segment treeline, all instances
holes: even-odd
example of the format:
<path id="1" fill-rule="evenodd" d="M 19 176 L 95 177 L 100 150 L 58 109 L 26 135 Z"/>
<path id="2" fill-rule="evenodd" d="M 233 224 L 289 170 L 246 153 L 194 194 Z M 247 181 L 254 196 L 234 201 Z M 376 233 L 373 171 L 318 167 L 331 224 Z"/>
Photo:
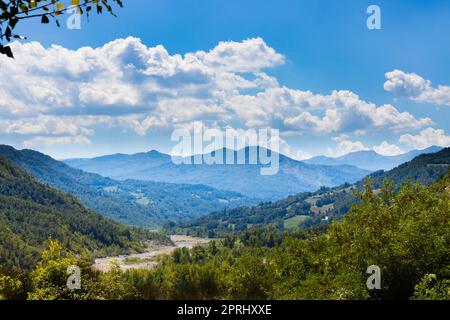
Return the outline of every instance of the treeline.
<path id="1" fill-rule="evenodd" d="M 385 182 L 379 192 L 375 192 L 370 181 L 366 181 L 364 190 L 359 194 L 360 203 L 353 206 L 343 220 L 334 222 L 328 227 L 285 233 L 276 228 L 254 228 L 239 234 L 230 235 L 206 246 L 190 249 L 178 249 L 171 256 L 163 257 L 153 270 L 132 270 L 123 272 L 116 266 L 109 272 L 104 274 L 92 272 L 88 264 L 62 249 L 58 243 L 51 242 L 50 248 L 44 253 L 41 261 L 30 275 L 4 275 L 0 283 L 0 291 L 4 298 L 55 299 L 392 299 L 450 299 L 450 171 L 441 180 L 430 186 L 406 184 L 397 192 L 396 187 L 389 181 Z M 73 264 L 81 265 L 83 272 L 82 289 L 78 291 L 66 290 L 66 267 Z M 368 277 L 367 268 L 372 265 L 380 266 L 381 274 L 381 290 L 367 290 L 366 283 Z"/>

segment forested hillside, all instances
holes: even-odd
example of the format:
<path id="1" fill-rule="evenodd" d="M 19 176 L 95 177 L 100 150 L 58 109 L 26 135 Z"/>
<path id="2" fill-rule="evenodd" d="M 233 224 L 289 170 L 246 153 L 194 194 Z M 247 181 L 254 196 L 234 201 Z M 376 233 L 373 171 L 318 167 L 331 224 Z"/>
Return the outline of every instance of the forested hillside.
<path id="1" fill-rule="evenodd" d="M 281 229 L 288 229 L 300 226 L 310 226 L 322 223 L 328 224 L 334 219 L 339 218 L 348 211 L 351 205 L 359 201 L 353 192 L 364 190 L 364 179 L 352 185 L 347 184 L 334 188 L 322 188 L 316 192 L 301 193 L 276 202 L 263 203 L 253 207 L 236 208 L 227 210 L 217 211 L 189 222 L 168 226 L 169 230 L 194 235 L 207 235 L 211 237 L 219 237 L 229 232 L 239 232 L 257 225 L 265 225 L 272 224 Z M 398 188 L 409 180 L 414 183 L 427 184 L 434 182 L 447 172 L 450 165 L 450 147 L 436 153 L 430 154 L 424 154 L 387 172 L 379 171 L 370 175 L 374 187 L 377 191 L 386 179 L 392 181 Z"/>
<path id="2" fill-rule="evenodd" d="M 446 148 L 436 153 L 424 154 L 419 156 L 408 162 L 404 163 L 392 170 L 385 172 L 379 172 L 371 175 L 375 188 L 379 188 L 385 179 L 388 179 L 398 186 L 408 180 L 409 180 L 423 184 L 429 184 L 436 181 L 438 178 L 446 172 L 450 166 L 450 148 Z"/>
<path id="3" fill-rule="evenodd" d="M 102 214 L 107 217 L 128 225 L 150 228 L 155 228 L 169 221 L 179 222 L 194 218 L 208 213 L 219 208 L 230 207 L 256 203 L 254 201 L 234 192 L 220 191 L 207 186 L 197 185 L 187 185 L 135 180 L 117 181 L 70 167 L 63 163 L 41 153 L 31 150 L 17 150 L 9 146 L 0 145 L 0 155 L 10 160 L 16 165 L 28 172 L 41 182 L 63 191 L 77 196 L 85 206 Z"/>
<path id="4" fill-rule="evenodd" d="M 358 195 L 360 202 L 351 208 L 343 220 L 332 223 L 325 232 L 318 230 L 287 232 L 264 228 L 253 228 L 234 236 L 227 236 L 219 246 L 211 246 L 207 249 L 181 250 L 177 252 L 149 276 L 138 272 L 131 272 L 124 275 L 124 279 L 134 279 L 138 289 L 154 285 L 151 297 L 179 299 L 213 297 L 217 299 L 386 299 L 450 299 L 450 171 L 438 182 L 429 186 L 406 185 L 396 193 L 392 184 L 386 183 L 379 192 L 375 192 L 370 181 L 366 181 L 364 190 Z M 367 290 L 366 283 L 369 276 L 366 272 L 371 265 L 379 266 L 381 273 L 381 290 Z M 162 272 L 168 272 L 171 276 L 159 282 L 157 276 Z M 178 288 L 189 288 L 188 293 Z"/>
<path id="5" fill-rule="evenodd" d="M 78 253 L 84 252 L 90 255 L 116 254 L 143 248 L 141 240 L 155 240 L 167 242 L 166 238 L 156 234 L 123 226 L 83 207 L 76 198 L 37 182 L 32 176 L 15 166 L 8 160 L 0 158 L 0 267 L 5 268 L 30 268 L 36 263 L 43 249 L 47 246 L 49 238 L 55 239 L 61 242 L 66 249 Z"/>

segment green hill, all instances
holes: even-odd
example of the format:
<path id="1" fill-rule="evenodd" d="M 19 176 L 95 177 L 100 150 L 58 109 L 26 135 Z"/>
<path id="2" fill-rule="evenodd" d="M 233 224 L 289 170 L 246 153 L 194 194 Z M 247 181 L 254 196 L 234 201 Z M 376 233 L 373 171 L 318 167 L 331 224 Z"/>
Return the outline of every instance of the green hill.
<path id="1" fill-rule="evenodd" d="M 33 266 L 46 246 L 49 238 L 57 239 L 69 250 L 79 253 L 88 251 L 90 255 L 95 256 L 123 253 L 130 251 L 138 250 L 142 248 L 141 240 L 149 240 L 168 241 L 165 237 L 145 231 L 130 228 L 109 220 L 94 212 L 87 209 L 74 197 L 37 182 L 32 176 L 14 165 L 10 161 L 0 157 L 0 267 L 5 268 L 13 268 L 26 269 Z"/>
<path id="2" fill-rule="evenodd" d="M 213 212 L 206 216 L 184 223 L 168 227 L 173 231 L 196 235 L 221 236 L 228 232 L 242 231 L 252 227 L 272 224 L 281 229 L 293 227 L 293 222 L 298 221 L 298 226 L 309 226 L 324 223 L 329 223 L 347 213 L 352 203 L 358 202 L 358 198 L 354 195 L 354 191 L 362 191 L 364 187 L 364 179 L 354 184 L 346 184 L 333 188 L 322 188 L 316 192 L 303 192 L 279 201 L 263 203 L 253 207 L 243 207 Z M 421 155 L 387 172 L 379 171 L 369 175 L 374 187 L 377 191 L 386 179 L 391 180 L 398 187 L 409 181 L 422 184 L 429 184 L 435 182 L 449 170 L 450 164 L 450 148 L 446 148 L 436 153 Z"/>
<path id="3" fill-rule="evenodd" d="M 434 182 L 447 171 L 450 166 L 450 148 L 446 148 L 436 153 L 424 154 L 419 156 L 410 161 L 403 164 L 390 171 L 384 172 L 378 172 L 371 175 L 375 187 L 380 187 L 384 179 L 388 179 L 392 181 L 398 186 L 408 180 L 409 180 L 423 184 L 429 184 Z"/>

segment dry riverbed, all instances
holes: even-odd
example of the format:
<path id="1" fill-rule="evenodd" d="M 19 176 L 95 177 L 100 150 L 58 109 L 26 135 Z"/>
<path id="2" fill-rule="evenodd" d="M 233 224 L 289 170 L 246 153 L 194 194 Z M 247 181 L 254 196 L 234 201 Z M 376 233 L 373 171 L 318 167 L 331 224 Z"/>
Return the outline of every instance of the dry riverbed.
<path id="1" fill-rule="evenodd" d="M 112 263 L 118 263 L 122 270 L 133 269 L 151 269 L 156 265 L 158 256 L 171 254 L 176 248 L 191 248 L 199 245 L 203 245 L 208 243 L 211 239 L 197 238 L 188 236 L 174 235 L 170 237 L 175 246 L 151 246 L 143 253 L 96 259 L 93 268 L 99 271 L 106 272 L 110 270 Z"/>

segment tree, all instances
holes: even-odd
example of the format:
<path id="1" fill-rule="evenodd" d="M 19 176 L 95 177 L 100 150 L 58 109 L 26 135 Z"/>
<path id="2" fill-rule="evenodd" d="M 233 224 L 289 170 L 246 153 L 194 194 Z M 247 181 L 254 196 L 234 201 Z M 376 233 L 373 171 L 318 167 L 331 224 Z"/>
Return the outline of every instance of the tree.
<path id="1" fill-rule="evenodd" d="M 50 300 L 73 299 L 77 300 L 90 298 L 90 293 L 92 286 L 90 276 L 90 262 L 79 258 L 69 252 L 64 252 L 61 243 L 55 240 L 49 239 L 49 248 L 43 252 L 41 260 L 31 274 L 33 290 L 28 293 L 28 299 L 33 300 Z M 81 270 L 81 290 L 70 290 L 67 286 L 68 275 L 67 271 L 70 266 L 78 266 Z"/>
<path id="2" fill-rule="evenodd" d="M 21 281 L 19 279 L 15 279 L 9 276 L 3 275 L 0 274 L 0 300 L 6 299 L 7 300 L 15 298 L 17 296 L 17 292 L 21 289 L 23 285 Z"/>
<path id="3" fill-rule="evenodd" d="M 229 268 L 228 273 L 227 285 L 229 298 L 233 299 L 242 300 L 248 299 L 251 300 L 264 300 L 270 298 L 273 290 L 273 284 L 274 276 L 272 267 L 267 259 L 263 255 L 261 250 L 256 249 L 254 251 L 247 253 L 240 257 L 234 265 Z"/>
<path id="4" fill-rule="evenodd" d="M 435 274 L 426 274 L 423 278 L 419 284 L 415 286 L 415 290 L 414 294 L 412 298 L 414 300 L 450 300 L 450 280 L 446 279 L 439 281 Z"/>
<path id="5" fill-rule="evenodd" d="M 67 1 L 61 0 L 0 0 L 0 53 L 12 58 L 14 57 L 10 46 L 6 45 L 13 39 L 25 39 L 25 37 L 15 33 L 14 30 L 21 21 L 28 19 L 40 19 L 41 23 L 48 24 L 52 18 L 59 28 L 60 24 L 57 18 L 70 9 L 76 8 L 78 14 L 85 14 L 89 16 L 90 11 L 94 10 L 99 14 L 103 13 L 104 8 L 110 13 L 114 15 L 110 3 L 114 3 L 122 7 L 123 5 L 122 0 L 70 0 L 70 6 L 65 6 Z"/>

